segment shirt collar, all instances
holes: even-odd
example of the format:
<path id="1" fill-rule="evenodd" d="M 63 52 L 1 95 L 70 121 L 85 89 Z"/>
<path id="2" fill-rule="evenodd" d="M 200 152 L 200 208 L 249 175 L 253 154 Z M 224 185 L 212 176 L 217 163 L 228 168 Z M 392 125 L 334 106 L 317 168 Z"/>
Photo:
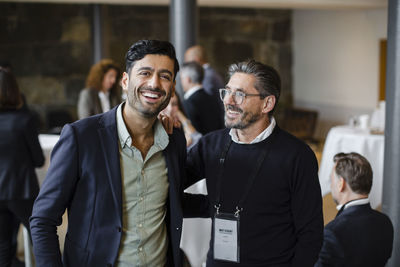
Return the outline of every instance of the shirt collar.
<path id="1" fill-rule="evenodd" d="M 184 98 L 186 100 L 192 95 L 199 90 L 202 89 L 202 85 L 199 85 L 195 86 L 191 88 L 186 92 L 185 91 Z"/>
<path id="2" fill-rule="evenodd" d="M 126 147 L 131 147 L 132 145 L 132 139 L 129 133 L 125 123 L 123 119 L 122 113 L 122 109 L 125 103 L 124 101 L 123 103 L 118 106 L 116 114 L 117 118 L 117 128 L 119 140 L 120 144 L 122 148 Z M 161 150 L 164 150 L 167 146 L 169 142 L 169 137 L 167 133 L 159 120 L 157 119 L 154 126 L 154 145 L 158 146 Z"/>
<path id="3" fill-rule="evenodd" d="M 254 139 L 249 143 L 246 143 L 239 141 L 237 133 L 237 129 L 232 128 L 229 132 L 233 142 L 240 144 L 253 144 L 258 143 L 268 138 L 272 133 L 276 125 L 276 122 L 273 116 L 269 125 L 266 129 L 265 129 Z"/>
<path id="4" fill-rule="evenodd" d="M 362 205 L 370 203 L 369 199 L 367 198 L 362 198 L 360 199 L 352 200 L 346 203 L 341 205 L 337 205 L 336 208 L 338 210 L 340 210 L 344 205 L 344 209 L 346 209 L 352 206 Z"/>

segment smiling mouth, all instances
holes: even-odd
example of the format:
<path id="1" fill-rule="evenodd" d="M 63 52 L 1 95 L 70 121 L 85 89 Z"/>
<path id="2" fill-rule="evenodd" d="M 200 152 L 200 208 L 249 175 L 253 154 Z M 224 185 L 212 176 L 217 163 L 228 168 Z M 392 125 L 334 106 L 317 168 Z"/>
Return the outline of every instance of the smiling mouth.
<path id="1" fill-rule="evenodd" d="M 229 117 L 235 117 L 239 116 L 242 112 L 242 110 L 236 107 L 232 106 L 227 106 L 226 109 L 226 115 Z"/>
<path id="2" fill-rule="evenodd" d="M 148 101 L 153 102 L 159 99 L 166 94 L 161 91 L 162 90 L 149 90 L 143 89 L 145 90 L 140 90 L 140 94 Z"/>

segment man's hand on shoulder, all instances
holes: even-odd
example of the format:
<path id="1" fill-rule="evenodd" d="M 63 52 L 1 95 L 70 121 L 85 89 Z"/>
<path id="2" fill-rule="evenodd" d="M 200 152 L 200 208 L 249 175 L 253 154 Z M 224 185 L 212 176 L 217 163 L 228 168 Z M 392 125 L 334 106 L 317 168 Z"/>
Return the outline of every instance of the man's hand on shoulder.
<path id="1" fill-rule="evenodd" d="M 180 128 L 181 126 L 181 124 L 179 120 L 166 114 L 165 112 L 160 112 L 158 116 L 158 118 L 161 122 L 164 128 L 168 134 L 172 134 L 173 132 L 173 128 Z"/>

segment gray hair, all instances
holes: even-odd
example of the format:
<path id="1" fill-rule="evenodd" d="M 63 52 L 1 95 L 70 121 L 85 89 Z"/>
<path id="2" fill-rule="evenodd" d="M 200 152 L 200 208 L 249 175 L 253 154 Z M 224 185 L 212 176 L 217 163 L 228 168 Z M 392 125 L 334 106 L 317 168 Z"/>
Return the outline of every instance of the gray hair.
<path id="1" fill-rule="evenodd" d="M 203 80 L 204 76 L 204 71 L 202 66 L 197 63 L 193 61 L 184 63 L 183 64 L 181 68 L 181 75 L 186 77 L 186 76 L 190 78 L 193 83 L 196 83 L 201 84 Z"/>
<path id="2" fill-rule="evenodd" d="M 237 72 L 254 75 L 256 79 L 254 86 L 258 92 L 262 95 L 261 98 L 271 95 L 275 96 L 276 101 L 275 107 L 278 102 L 280 96 L 281 88 L 281 82 L 279 74 L 273 67 L 264 64 L 253 60 L 250 60 L 242 62 L 233 64 L 229 66 L 228 74 L 230 79 Z M 272 114 L 275 108 L 271 110 L 269 115 L 273 115 Z"/>

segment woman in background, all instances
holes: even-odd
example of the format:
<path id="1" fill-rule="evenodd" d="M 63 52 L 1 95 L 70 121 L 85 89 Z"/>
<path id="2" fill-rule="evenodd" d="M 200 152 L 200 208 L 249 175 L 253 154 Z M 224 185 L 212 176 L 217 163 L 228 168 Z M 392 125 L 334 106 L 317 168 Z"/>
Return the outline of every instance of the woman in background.
<path id="1" fill-rule="evenodd" d="M 39 186 L 35 171 L 35 167 L 41 167 L 44 163 L 44 156 L 38 138 L 38 133 L 32 115 L 25 109 L 23 109 L 23 101 L 15 78 L 12 73 L 0 67 L 0 265 L 5 267 L 10 266 L 15 253 L 13 245 L 13 229 L 16 218 L 23 223 L 29 231 L 29 217 L 31 216 L 33 203 L 39 191 Z"/>
<path id="2" fill-rule="evenodd" d="M 105 112 L 117 105 L 121 102 L 121 97 L 119 87 L 119 80 L 121 73 L 120 68 L 110 59 L 103 59 L 91 67 L 91 68 L 86 81 L 86 88 L 81 91 L 78 102 L 78 118 L 81 119 L 97 114 Z"/>

